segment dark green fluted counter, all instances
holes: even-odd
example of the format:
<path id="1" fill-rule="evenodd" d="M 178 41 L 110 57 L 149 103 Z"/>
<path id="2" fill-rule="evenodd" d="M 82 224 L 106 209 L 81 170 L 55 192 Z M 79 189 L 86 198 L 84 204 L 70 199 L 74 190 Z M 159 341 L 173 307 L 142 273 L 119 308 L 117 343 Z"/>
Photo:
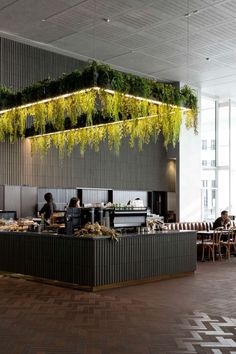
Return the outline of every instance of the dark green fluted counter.
<path id="1" fill-rule="evenodd" d="M 60 236 L 40 233 L 6 232 L 0 232 L 0 271 L 27 276 L 39 280 L 59 282 L 63 284 L 93 291 L 109 287 L 123 286 L 177 276 L 192 274 L 196 268 L 196 231 L 166 231 L 149 234 L 132 234 L 119 236 L 119 242 L 113 241 L 106 237 L 86 238 L 76 238 L 72 236 Z"/>

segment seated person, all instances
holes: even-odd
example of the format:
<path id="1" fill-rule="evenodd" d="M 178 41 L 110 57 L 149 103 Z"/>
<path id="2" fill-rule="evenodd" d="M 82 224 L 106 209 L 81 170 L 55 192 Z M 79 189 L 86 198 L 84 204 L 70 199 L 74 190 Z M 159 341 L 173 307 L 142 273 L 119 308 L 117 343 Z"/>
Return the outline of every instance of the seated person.
<path id="1" fill-rule="evenodd" d="M 214 230 L 219 227 L 221 227 L 225 229 L 226 229 L 230 226 L 231 222 L 230 217 L 229 219 L 228 212 L 225 210 L 224 209 L 221 213 L 221 217 L 219 217 L 214 221 L 213 226 L 213 230 Z"/>

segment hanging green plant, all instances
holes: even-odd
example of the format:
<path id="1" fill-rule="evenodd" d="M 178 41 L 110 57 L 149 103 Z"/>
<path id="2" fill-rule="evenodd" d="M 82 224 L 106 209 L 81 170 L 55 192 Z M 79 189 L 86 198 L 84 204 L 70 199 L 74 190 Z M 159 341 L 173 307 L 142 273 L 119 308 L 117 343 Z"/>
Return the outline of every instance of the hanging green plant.
<path id="1" fill-rule="evenodd" d="M 66 142 L 66 136 L 64 132 L 59 133 L 61 134 L 53 134 L 52 136 L 52 140 L 51 140 L 53 145 L 57 148 L 59 153 L 59 157 L 62 158 L 64 157 Z"/>
<path id="2" fill-rule="evenodd" d="M 37 103 L 36 105 L 32 106 L 31 113 L 32 114 L 34 118 L 33 121 L 33 125 L 36 133 L 43 134 L 45 133 L 46 119 L 46 110 L 47 108 L 45 104 L 43 103 Z"/>
<path id="3" fill-rule="evenodd" d="M 93 123 L 93 115 L 95 114 L 96 110 L 96 104 L 95 106 L 96 98 L 97 94 L 95 90 L 90 90 L 88 91 L 83 93 L 78 96 L 78 105 L 81 112 L 81 113 L 85 113 L 87 117 L 86 121 L 86 125 L 92 125 Z"/>
<path id="4" fill-rule="evenodd" d="M 162 97 L 165 104 L 154 100 L 138 97 L 120 92 L 115 92 L 109 89 L 103 89 L 96 87 L 72 93 L 35 103 L 7 110 L 1 113 L 2 123 L 0 127 L 0 138 L 2 142 L 8 135 L 12 143 L 18 137 L 24 137 L 26 132 L 26 121 L 29 116 L 33 118 L 33 126 L 34 134 L 43 134 L 51 132 L 63 131 L 59 135 L 55 134 L 47 138 L 46 147 L 42 148 L 42 141 L 35 138 L 33 150 L 42 149 L 44 154 L 52 145 L 57 148 L 61 157 L 64 156 L 65 150 L 71 153 L 75 145 L 79 145 L 82 155 L 88 146 L 98 152 L 101 143 L 107 136 L 109 149 L 114 149 L 118 153 L 123 136 L 129 135 L 131 147 L 137 140 L 140 151 L 144 143 L 148 143 L 152 135 L 156 139 L 160 133 L 163 135 L 165 148 L 170 144 L 175 145 L 179 138 L 183 109 L 178 105 L 174 106 L 171 102 L 175 101 L 179 103 L 180 97 L 185 106 L 189 106 L 185 113 L 185 123 L 187 128 L 197 129 L 197 99 L 190 88 L 185 87 L 178 91 L 173 87 L 169 87 L 164 84 L 157 86 L 152 82 L 143 81 L 131 75 L 128 79 L 127 89 L 135 94 L 146 86 L 146 92 L 152 91 L 157 97 Z M 108 83 L 111 77 L 124 88 L 121 75 L 111 76 L 111 70 L 107 70 L 102 80 L 104 85 Z M 99 73 L 103 68 L 98 69 L 95 64 L 88 72 L 92 75 L 93 83 Z M 105 122 L 115 122 L 104 127 L 100 126 Z M 65 129 L 77 128 L 71 133 Z M 150 120 L 139 119 L 145 117 Z M 133 91 L 130 89 L 133 84 Z"/>
<path id="5" fill-rule="evenodd" d="M 123 136 L 123 126 L 122 122 L 118 122 L 120 123 L 110 124 L 108 124 L 107 127 L 108 145 L 109 149 L 111 150 L 114 148 L 115 153 L 118 154 L 120 150 L 121 141 Z"/>
<path id="6" fill-rule="evenodd" d="M 76 127 L 78 119 L 79 113 L 78 105 L 77 103 L 76 96 L 74 95 L 69 97 L 66 100 L 66 111 L 67 115 L 70 119 L 71 125 L 72 128 Z"/>
<path id="7" fill-rule="evenodd" d="M 66 104 L 65 106 L 65 101 L 64 97 L 62 97 L 52 101 L 53 105 L 52 120 L 51 122 L 55 130 L 64 130 L 65 114 L 65 110 Z"/>
<path id="8" fill-rule="evenodd" d="M 52 137 L 48 135 L 43 135 L 45 136 L 41 136 L 33 137 L 31 139 L 31 152 L 32 154 L 36 154 L 39 153 L 41 158 L 43 158 L 48 152 L 51 146 L 52 138 Z"/>

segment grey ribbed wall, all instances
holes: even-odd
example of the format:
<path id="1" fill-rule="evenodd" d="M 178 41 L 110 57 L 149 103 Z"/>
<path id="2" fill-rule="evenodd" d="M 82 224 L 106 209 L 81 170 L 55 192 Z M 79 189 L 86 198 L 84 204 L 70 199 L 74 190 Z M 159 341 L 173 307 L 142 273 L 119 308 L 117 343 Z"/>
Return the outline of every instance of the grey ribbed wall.
<path id="1" fill-rule="evenodd" d="M 49 77 L 56 78 L 65 73 L 69 73 L 75 69 L 83 67 L 85 63 L 77 59 L 68 57 L 63 55 L 44 50 L 40 48 L 30 46 L 26 44 L 18 42 L 5 38 L 0 37 L 0 82 L 1 84 L 11 88 L 15 91 L 19 90 L 31 84 Z"/>
<path id="2" fill-rule="evenodd" d="M 103 145 L 98 153 L 88 150 L 82 158 L 77 147 L 71 156 L 60 160 L 57 152 L 53 148 L 46 157 L 42 158 L 38 156 L 31 156 L 30 146 L 30 142 L 27 138 L 25 141 L 19 141 L 13 144 L 6 142 L 0 144 L 0 184 L 27 185 L 43 187 L 64 187 L 68 188 L 80 186 L 86 187 L 109 188 L 124 190 L 159 190 L 168 191 L 169 185 L 167 170 L 167 162 L 166 153 L 161 139 L 156 145 L 154 142 L 144 146 L 143 151 L 139 152 L 138 149 L 131 149 L 126 140 L 122 146 L 119 156 L 116 156 L 114 152 L 109 151 L 106 145 Z"/>

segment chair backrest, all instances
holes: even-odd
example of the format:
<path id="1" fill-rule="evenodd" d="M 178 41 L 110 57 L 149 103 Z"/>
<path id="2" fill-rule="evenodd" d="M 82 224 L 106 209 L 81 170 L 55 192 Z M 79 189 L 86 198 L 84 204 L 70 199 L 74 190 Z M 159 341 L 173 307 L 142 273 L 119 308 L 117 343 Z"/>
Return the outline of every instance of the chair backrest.
<path id="1" fill-rule="evenodd" d="M 219 227 L 215 229 L 213 234 L 212 241 L 215 244 L 219 245 L 221 241 L 221 239 L 223 232 L 223 228 L 221 227 Z"/>

